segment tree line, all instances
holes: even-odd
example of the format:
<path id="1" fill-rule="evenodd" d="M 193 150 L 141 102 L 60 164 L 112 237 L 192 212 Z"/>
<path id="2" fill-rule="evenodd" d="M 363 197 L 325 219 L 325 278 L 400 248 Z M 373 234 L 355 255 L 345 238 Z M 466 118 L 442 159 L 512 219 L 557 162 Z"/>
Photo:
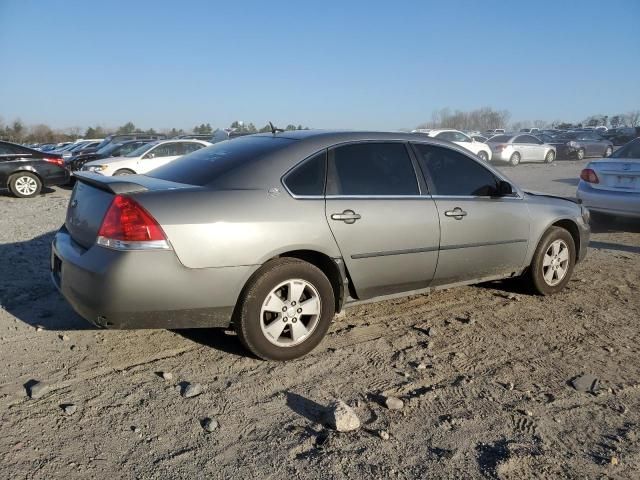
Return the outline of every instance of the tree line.
<path id="1" fill-rule="evenodd" d="M 158 130 L 152 129 L 141 129 L 132 122 L 128 122 L 116 128 L 105 128 L 101 126 L 91 126 L 83 130 L 78 127 L 63 129 L 54 129 L 45 124 L 25 125 L 19 118 L 7 124 L 0 117 L 0 139 L 17 143 L 58 143 L 68 141 L 73 141 L 79 138 L 104 138 L 111 134 L 127 134 L 135 132 L 143 132 L 149 134 L 165 134 L 168 138 L 189 134 L 212 135 L 215 129 L 209 123 L 197 125 L 189 132 L 181 128 L 162 129 Z M 254 124 L 235 121 L 228 128 L 250 133 L 271 132 L 271 126 L 267 124 L 258 130 Z M 284 130 L 300 130 L 309 128 L 298 125 L 288 124 Z"/>
<path id="2" fill-rule="evenodd" d="M 590 116 L 578 123 L 573 123 L 560 120 L 549 121 L 545 120 L 525 120 L 509 123 L 512 114 L 507 110 L 495 110 L 489 107 L 485 107 L 470 111 L 452 110 L 448 108 L 436 110 L 432 113 L 431 120 L 423 122 L 416 127 L 417 129 L 442 128 L 471 131 L 483 131 L 491 129 L 502 128 L 518 132 L 522 128 L 556 128 L 567 129 L 572 128 L 604 126 L 610 128 L 614 128 L 623 126 L 634 127 L 640 126 L 640 110 L 634 110 L 627 113 L 621 113 L 611 116 L 599 114 Z"/>

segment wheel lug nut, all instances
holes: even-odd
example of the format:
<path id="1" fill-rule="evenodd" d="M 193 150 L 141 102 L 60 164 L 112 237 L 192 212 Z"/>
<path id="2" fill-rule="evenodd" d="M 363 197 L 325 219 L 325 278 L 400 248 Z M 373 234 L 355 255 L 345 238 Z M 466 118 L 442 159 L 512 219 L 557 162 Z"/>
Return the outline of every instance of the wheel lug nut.
<path id="1" fill-rule="evenodd" d="M 302 313 L 302 309 L 300 308 L 298 308 L 297 311 L 297 313 Z"/>
<path id="2" fill-rule="evenodd" d="M 295 306 L 296 304 L 295 300 L 294 302 L 293 300 L 291 303 L 292 306 Z"/>
<path id="3" fill-rule="evenodd" d="M 292 322 L 295 323 L 297 322 L 297 318 L 295 316 L 293 319 L 292 317 Z"/>
<path id="4" fill-rule="evenodd" d="M 286 323 L 288 319 L 287 317 L 283 317 L 283 322 Z"/>
<path id="5" fill-rule="evenodd" d="M 287 307 L 285 305 L 282 309 L 283 312 L 286 312 L 287 311 Z"/>

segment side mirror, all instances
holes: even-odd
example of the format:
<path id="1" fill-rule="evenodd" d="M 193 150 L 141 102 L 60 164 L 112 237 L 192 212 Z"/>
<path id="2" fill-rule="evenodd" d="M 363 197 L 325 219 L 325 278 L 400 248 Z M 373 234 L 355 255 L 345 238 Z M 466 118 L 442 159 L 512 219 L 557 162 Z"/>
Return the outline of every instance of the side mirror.
<path id="1" fill-rule="evenodd" d="M 514 194 L 512 185 L 508 182 L 503 180 L 500 180 L 498 184 L 497 193 L 498 196 L 506 196 Z"/>
<path id="2" fill-rule="evenodd" d="M 155 154 L 151 152 L 151 153 L 146 154 L 144 157 L 146 159 L 151 159 L 155 158 Z"/>

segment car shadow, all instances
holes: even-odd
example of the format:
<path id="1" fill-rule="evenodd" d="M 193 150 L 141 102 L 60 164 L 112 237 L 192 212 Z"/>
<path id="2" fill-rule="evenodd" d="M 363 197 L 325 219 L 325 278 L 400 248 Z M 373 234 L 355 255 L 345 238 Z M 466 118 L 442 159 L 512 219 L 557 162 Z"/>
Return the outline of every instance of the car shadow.
<path id="1" fill-rule="evenodd" d="M 41 327 L 48 330 L 74 330 L 95 329 L 91 324 L 77 315 L 57 291 L 50 278 L 50 245 L 56 232 L 52 231 L 26 241 L 0 244 L 0 258 L 2 259 L 3 273 L 0 277 L 0 303 L 5 310 L 21 321 L 34 327 Z"/>
<path id="2" fill-rule="evenodd" d="M 590 241 L 589 247 L 594 249 L 601 250 L 612 250 L 616 251 L 629 253 L 640 254 L 640 246 L 634 246 L 616 243 L 609 242 L 595 241 Z"/>
<path id="3" fill-rule="evenodd" d="M 634 219 L 614 217 L 604 217 L 598 216 L 597 219 L 592 216 L 590 224 L 592 233 L 596 234 L 599 233 L 612 233 L 617 232 L 636 233 L 640 233 L 640 220 Z"/>
<path id="4" fill-rule="evenodd" d="M 257 359 L 257 357 L 253 356 L 248 350 L 244 349 L 235 332 L 221 328 L 195 328 L 193 329 L 188 329 L 172 330 L 177 334 L 188 340 L 198 343 L 203 346 L 211 348 L 240 357 L 247 357 Z"/>

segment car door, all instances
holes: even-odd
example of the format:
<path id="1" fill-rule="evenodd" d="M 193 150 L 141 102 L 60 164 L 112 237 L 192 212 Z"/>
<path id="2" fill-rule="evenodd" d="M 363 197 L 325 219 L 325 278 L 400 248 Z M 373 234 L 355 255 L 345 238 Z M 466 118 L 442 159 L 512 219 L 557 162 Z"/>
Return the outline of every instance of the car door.
<path id="1" fill-rule="evenodd" d="M 520 153 L 521 161 L 528 161 L 532 158 L 532 153 L 530 149 L 530 145 L 527 139 L 528 135 L 518 135 L 513 141 L 512 143 L 515 150 Z"/>
<path id="2" fill-rule="evenodd" d="M 358 298 L 363 299 L 400 292 L 415 290 L 427 287 L 433 278 L 438 258 L 439 233 L 439 221 L 435 204 L 426 191 L 424 182 L 416 176 L 416 167 L 406 142 L 360 142 L 342 145 L 329 149 L 326 197 L 326 218 L 343 257 Z"/>
<path id="3" fill-rule="evenodd" d="M 544 142 L 539 138 L 535 136 L 531 135 L 530 137 L 532 142 L 530 146 L 531 150 L 531 161 L 542 162 L 545 160 L 545 151 Z"/>
<path id="4" fill-rule="evenodd" d="M 527 205 L 517 193 L 506 196 L 496 196 L 498 183 L 501 179 L 496 173 L 478 161 L 462 153 L 446 147 L 415 143 L 414 146 L 420 167 L 425 175 L 439 214 L 440 222 L 440 251 L 433 285 L 447 284 L 519 272 L 523 266 L 528 245 L 529 229 L 529 215 Z"/>
<path id="5" fill-rule="evenodd" d="M 179 157 L 181 148 L 181 142 L 166 142 L 158 145 L 143 155 L 141 159 L 137 162 L 136 172 L 143 174 L 161 166 Z"/>

